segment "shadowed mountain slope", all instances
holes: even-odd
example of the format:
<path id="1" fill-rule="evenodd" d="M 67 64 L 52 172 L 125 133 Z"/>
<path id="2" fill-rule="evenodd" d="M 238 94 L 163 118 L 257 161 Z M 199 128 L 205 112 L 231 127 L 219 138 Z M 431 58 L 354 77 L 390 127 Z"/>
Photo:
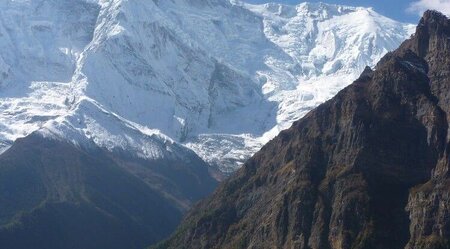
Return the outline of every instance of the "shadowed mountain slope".
<path id="1" fill-rule="evenodd" d="M 183 213 L 191 203 L 205 196 L 213 190 L 216 183 L 208 174 L 206 164 L 195 156 L 184 162 L 168 160 L 152 161 L 139 160 L 122 153 L 112 153 L 96 147 L 89 148 L 77 147 L 71 144 L 57 139 L 45 137 L 40 134 L 33 134 L 23 139 L 19 139 L 10 149 L 0 156 L 0 247 L 13 249 L 18 248 L 84 248 L 143 248 L 164 238 L 171 233 L 179 222 Z"/>

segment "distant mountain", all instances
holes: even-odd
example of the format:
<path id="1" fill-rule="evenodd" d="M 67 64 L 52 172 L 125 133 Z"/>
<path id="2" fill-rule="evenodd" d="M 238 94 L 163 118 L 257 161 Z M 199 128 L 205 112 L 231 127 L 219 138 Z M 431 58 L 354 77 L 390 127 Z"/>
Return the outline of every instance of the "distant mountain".
<path id="1" fill-rule="evenodd" d="M 29 1 L 2 1 L 0 5 L 0 151 L 6 150 L 17 138 L 24 137 L 37 130 L 46 129 L 64 135 L 61 126 L 71 126 L 81 135 L 107 150 L 124 149 L 142 158 L 152 158 L 152 154 L 141 137 L 156 134 L 160 134 L 188 147 L 210 164 L 226 173 L 236 169 L 265 143 L 317 105 L 331 97 L 359 75 L 366 65 L 372 66 L 387 52 L 394 49 L 412 33 L 411 25 L 396 22 L 378 14 L 371 9 L 322 4 L 305 3 L 295 6 L 275 4 L 253 5 L 227 0 L 108 1 L 92 0 L 33 0 Z M 129 127 L 119 131 L 116 127 Z"/>
<path id="2" fill-rule="evenodd" d="M 156 248 L 234 248 L 365 249 L 370 248 L 441 249 L 450 248 L 450 138 L 449 133 L 450 101 L 450 20 L 439 12 L 427 11 L 421 20 L 414 35 L 395 51 L 384 56 L 374 70 L 367 68 L 357 80 L 330 100 L 316 108 L 266 145 L 234 175 L 220 186 L 213 196 L 203 201 L 191 211 L 174 235 Z"/>

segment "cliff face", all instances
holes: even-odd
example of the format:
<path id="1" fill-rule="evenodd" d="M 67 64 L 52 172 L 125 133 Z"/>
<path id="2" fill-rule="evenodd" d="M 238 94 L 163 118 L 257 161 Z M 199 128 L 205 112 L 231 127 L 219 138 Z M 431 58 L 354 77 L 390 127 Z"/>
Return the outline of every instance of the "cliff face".
<path id="1" fill-rule="evenodd" d="M 191 211 L 172 238 L 161 244 L 159 248 L 307 248 L 314 249 L 367 248 L 449 248 L 450 229 L 449 128 L 448 121 L 450 117 L 450 21 L 440 13 L 427 11 L 421 21 L 415 35 L 401 45 L 399 49 L 385 56 L 373 71 L 368 67 L 361 77 L 331 100 L 318 107 L 270 142 L 217 190 L 213 196 L 201 203 Z"/>
<path id="2" fill-rule="evenodd" d="M 419 185 L 411 190 L 407 207 L 410 219 L 410 239 L 406 248 L 450 248 L 450 198 L 449 159 L 450 148 L 449 144 L 450 138 L 448 122 L 450 118 L 450 46 L 449 38 L 450 34 L 450 21 L 444 16 L 435 12 L 427 12 L 420 23 L 415 37 L 403 45 L 402 50 L 410 49 L 419 56 L 425 59 L 429 68 L 428 74 L 430 91 L 436 98 L 437 106 L 442 110 L 444 117 L 446 130 L 442 134 L 438 135 L 440 142 L 436 145 L 439 150 L 439 155 L 436 164 L 431 172 L 432 176 L 425 184 Z"/>

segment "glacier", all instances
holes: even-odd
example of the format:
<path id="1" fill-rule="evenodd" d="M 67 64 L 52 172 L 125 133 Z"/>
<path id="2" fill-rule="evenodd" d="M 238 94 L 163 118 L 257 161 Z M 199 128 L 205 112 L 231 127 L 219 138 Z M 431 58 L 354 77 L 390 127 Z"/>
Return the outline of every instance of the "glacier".
<path id="1" fill-rule="evenodd" d="M 111 150 L 123 150 L 143 158 L 183 157 L 183 153 L 193 151 L 213 167 L 225 173 L 232 172 L 271 139 L 309 111 L 333 96 L 359 76 L 366 66 L 374 67 L 376 62 L 413 33 L 414 26 L 395 21 L 376 13 L 373 9 L 316 3 L 302 3 L 296 6 L 271 3 L 258 5 L 231 0 L 7 0 L 0 2 L 0 152 L 6 150 L 16 139 L 36 132 L 70 141 L 81 146 L 92 144 Z"/>

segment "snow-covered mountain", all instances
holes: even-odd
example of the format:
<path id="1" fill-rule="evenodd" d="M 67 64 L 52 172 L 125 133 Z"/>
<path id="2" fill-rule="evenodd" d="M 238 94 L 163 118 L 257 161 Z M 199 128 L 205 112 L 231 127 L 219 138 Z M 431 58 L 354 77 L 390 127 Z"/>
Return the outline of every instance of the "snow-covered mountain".
<path id="1" fill-rule="evenodd" d="M 276 4 L 252 5 L 233 0 L 8 0 L 0 2 L 0 145 L 3 151 L 14 141 L 35 131 L 71 141 L 76 144 L 88 144 L 93 141 L 96 145 L 112 151 L 118 149 L 128 151 L 139 157 L 152 159 L 171 156 L 182 157 L 183 149 L 172 149 L 182 144 L 196 152 L 204 160 L 226 172 L 232 171 L 255 152 L 266 142 L 314 107 L 328 99 L 355 79 L 367 65 L 372 66 L 387 52 L 394 49 L 413 32 L 413 26 L 397 22 L 380 15 L 371 9 L 322 4 L 304 3 L 294 6 Z"/>

